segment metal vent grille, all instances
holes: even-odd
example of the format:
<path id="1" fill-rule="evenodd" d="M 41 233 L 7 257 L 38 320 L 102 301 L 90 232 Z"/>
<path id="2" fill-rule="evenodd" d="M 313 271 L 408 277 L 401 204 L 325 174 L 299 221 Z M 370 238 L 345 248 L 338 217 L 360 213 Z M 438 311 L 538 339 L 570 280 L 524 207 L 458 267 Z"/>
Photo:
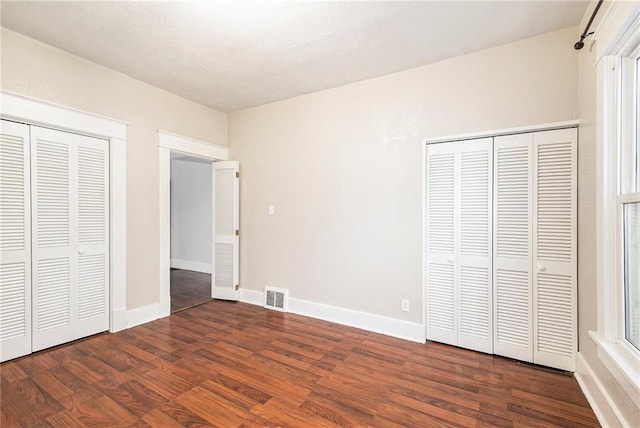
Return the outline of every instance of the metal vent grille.
<path id="1" fill-rule="evenodd" d="M 271 287 L 265 287 L 265 303 L 264 307 L 270 309 L 287 312 L 288 302 L 288 290 Z"/>

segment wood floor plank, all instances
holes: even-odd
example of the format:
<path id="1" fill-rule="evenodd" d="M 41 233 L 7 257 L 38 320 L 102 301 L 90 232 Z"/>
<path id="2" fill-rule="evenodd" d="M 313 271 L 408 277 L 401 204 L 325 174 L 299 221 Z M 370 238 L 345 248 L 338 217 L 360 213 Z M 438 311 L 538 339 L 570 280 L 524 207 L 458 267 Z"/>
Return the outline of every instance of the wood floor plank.
<path id="1" fill-rule="evenodd" d="M 42 372 L 36 374 L 31 377 L 36 384 L 37 384 L 45 391 L 55 399 L 58 400 L 69 395 L 73 394 L 73 390 L 69 389 L 65 384 L 61 382 L 50 373 L 48 372 Z"/>
<path id="2" fill-rule="evenodd" d="M 528 427 L 598 427 L 598 422 L 573 377 L 521 364 L 506 358 L 473 352 L 435 343 L 418 344 L 349 327 L 241 303 L 214 301 L 176 313 L 172 316 L 114 334 L 103 334 L 0 364 L 0 423 L 2 427 L 39 426 L 72 427 L 80 426 L 138 427 L 218 426 L 225 427 Z"/>
<path id="3" fill-rule="evenodd" d="M 143 420 L 153 427 L 176 428 L 182 428 L 183 426 L 175 420 L 164 413 L 158 409 L 154 409 L 143 417 Z"/>

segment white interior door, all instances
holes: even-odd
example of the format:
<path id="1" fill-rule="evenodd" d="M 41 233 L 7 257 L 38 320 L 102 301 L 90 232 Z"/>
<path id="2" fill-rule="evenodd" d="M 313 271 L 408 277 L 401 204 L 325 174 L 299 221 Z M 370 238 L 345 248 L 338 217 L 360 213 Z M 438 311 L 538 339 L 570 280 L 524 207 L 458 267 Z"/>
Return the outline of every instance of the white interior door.
<path id="1" fill-rule="evenodd" d="M 108 302 L 109 266 L 108 143 L 98 139 L 32 126 L 31 131 L 32 173 L 32 267 L 33 329 L 32 346 L 35 351 L 107 330 L 109 325 Z"/>
<path id="2" fill-rule="evenodd" d="M 494 138 L 494 338 L 494 353 L 525 361 L 532 361 L 533 355 L 532 300 L 532 207 L 533 133 L 498 137 Z"/>
<path id="3" fill-rule="evenodd" d="M 30 166 L 29 129 L 27 125 L 1 120 L 0 125 L 0 362 L 31 353 L 31 246 L 30 229 L 31 225 L 30 210 Z"/>
<path id="4" fill-rule="evenodd" d="M 224 161 L 222 162 L 213 162 L 212 186 L 213 194 L 212 202 L 213 224 L 212 297 L 217 299 L 232 300 L 238 300 L 239 296 L 238 288 L 239 284 L 239 163 L 235 161 Z"/>
<path id="5" fill-rule="evenodd" d="M 488 353 L 493 353 L 493 294 L 492 281 L 493 277 L 492 264 L 492 180 L 493 176 L 492 163 L 493 138 L 485 138 L 458 143 L 457 165 L 459 169 L 456 196 L 459 200 L 458 205 L 459 213 L 456 217 L 458 234 L 456 263 L 459 295 L 457 295 L 458 313 L 458 344 L 462 347 Z"/>
<path id="6" fill-rule="evenodd" d="M 534 345 L 533 362 L 575 372 L 576 333 L 577 329 L 576 244 L 576 188 L 576 151 L 577 129 L 567 129 L 534 133 L 534 240 L 533 257 L 535 262 L 533 272 L 533 285 L 534 311 L 533 315 Z"/>
<path id="7" fill-rule="evenodd" d="M 458 295 L 455 264 L 457 234 L 455 226 L 457 222 L 456 173 L 456 157 L 459 143 L 452 142 L 431 145 L 427 148 L 426 221 L 426 298 L 427 339 L 458 346 L 458 319 L 456 299 Z"/>

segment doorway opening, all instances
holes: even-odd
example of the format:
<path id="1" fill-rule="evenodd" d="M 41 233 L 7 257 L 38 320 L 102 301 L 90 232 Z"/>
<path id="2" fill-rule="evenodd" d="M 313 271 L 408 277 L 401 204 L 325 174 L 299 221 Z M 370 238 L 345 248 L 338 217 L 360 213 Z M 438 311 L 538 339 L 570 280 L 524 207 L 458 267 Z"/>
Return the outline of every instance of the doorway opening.
<path id="1" fill-rule="evenodd" d="M 171 151 L 170 206 L 170 281 L 171 313 L 201 304 L 212 300 L 212 161 L 208 159 Z"/>

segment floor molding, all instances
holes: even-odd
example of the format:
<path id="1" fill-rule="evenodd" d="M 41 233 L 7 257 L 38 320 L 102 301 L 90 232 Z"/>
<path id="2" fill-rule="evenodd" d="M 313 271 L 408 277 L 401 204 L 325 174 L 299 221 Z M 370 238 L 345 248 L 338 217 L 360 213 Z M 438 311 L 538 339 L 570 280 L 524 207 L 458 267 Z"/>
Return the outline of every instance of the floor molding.
<path id="1" fill-rule="evenodd" d="M 392 318 L 344 308 L 293 298 L 289 298 L 289 312 L 353 327 L 398 338 L 420 343 L 425 343 L 425 330 L 422 324 Z M 260 306 L 264 306 L 264 292 L 240 289 L 240 301 Z"/>
<path id="2" fill-rule="evenodd" d="M 575 373 L 575 377 L 580 387 L 592 408 L 598 420 L 603 427 L 625 427 L 630 426 L 626 421 L 600 379 L 595 373 L 582 354 L 578 351 L 577 356 L 577 370 Z"/>
<path id="3" fill-rule="evenodd" d="M 118 308 L 112 310 L 112 315 L 110 327 L 110 332 L 117 332 L 123 330 L 127 328 L 127 312 L 126 308 Z"/>
<path id="4" fill-rule="evenodd" d="M 156 304 L 146 306 L 129 310 L 127 311 L 126 318 L 126 324 L 127 328 L 133 327 L 165 317 L 170 314 L 170 300 L 168 303 L 164 300 Z"/>
<path id="5" fill-rule="evenodd" d="M 252 290 L 248 290 L 240 288 L 239 291 L 239 300 L 242 302 L 260 306 L 264 306 L 264 293 L 258 291 Z"/>
<path id="6" fill-rule="evenodd" d="M 170 264 L 171 268 L 181 269 L 210 274 L 212 273 L 211 263 L 206 263 L 186 260 L 176 259 L 171 259 Z"/>

